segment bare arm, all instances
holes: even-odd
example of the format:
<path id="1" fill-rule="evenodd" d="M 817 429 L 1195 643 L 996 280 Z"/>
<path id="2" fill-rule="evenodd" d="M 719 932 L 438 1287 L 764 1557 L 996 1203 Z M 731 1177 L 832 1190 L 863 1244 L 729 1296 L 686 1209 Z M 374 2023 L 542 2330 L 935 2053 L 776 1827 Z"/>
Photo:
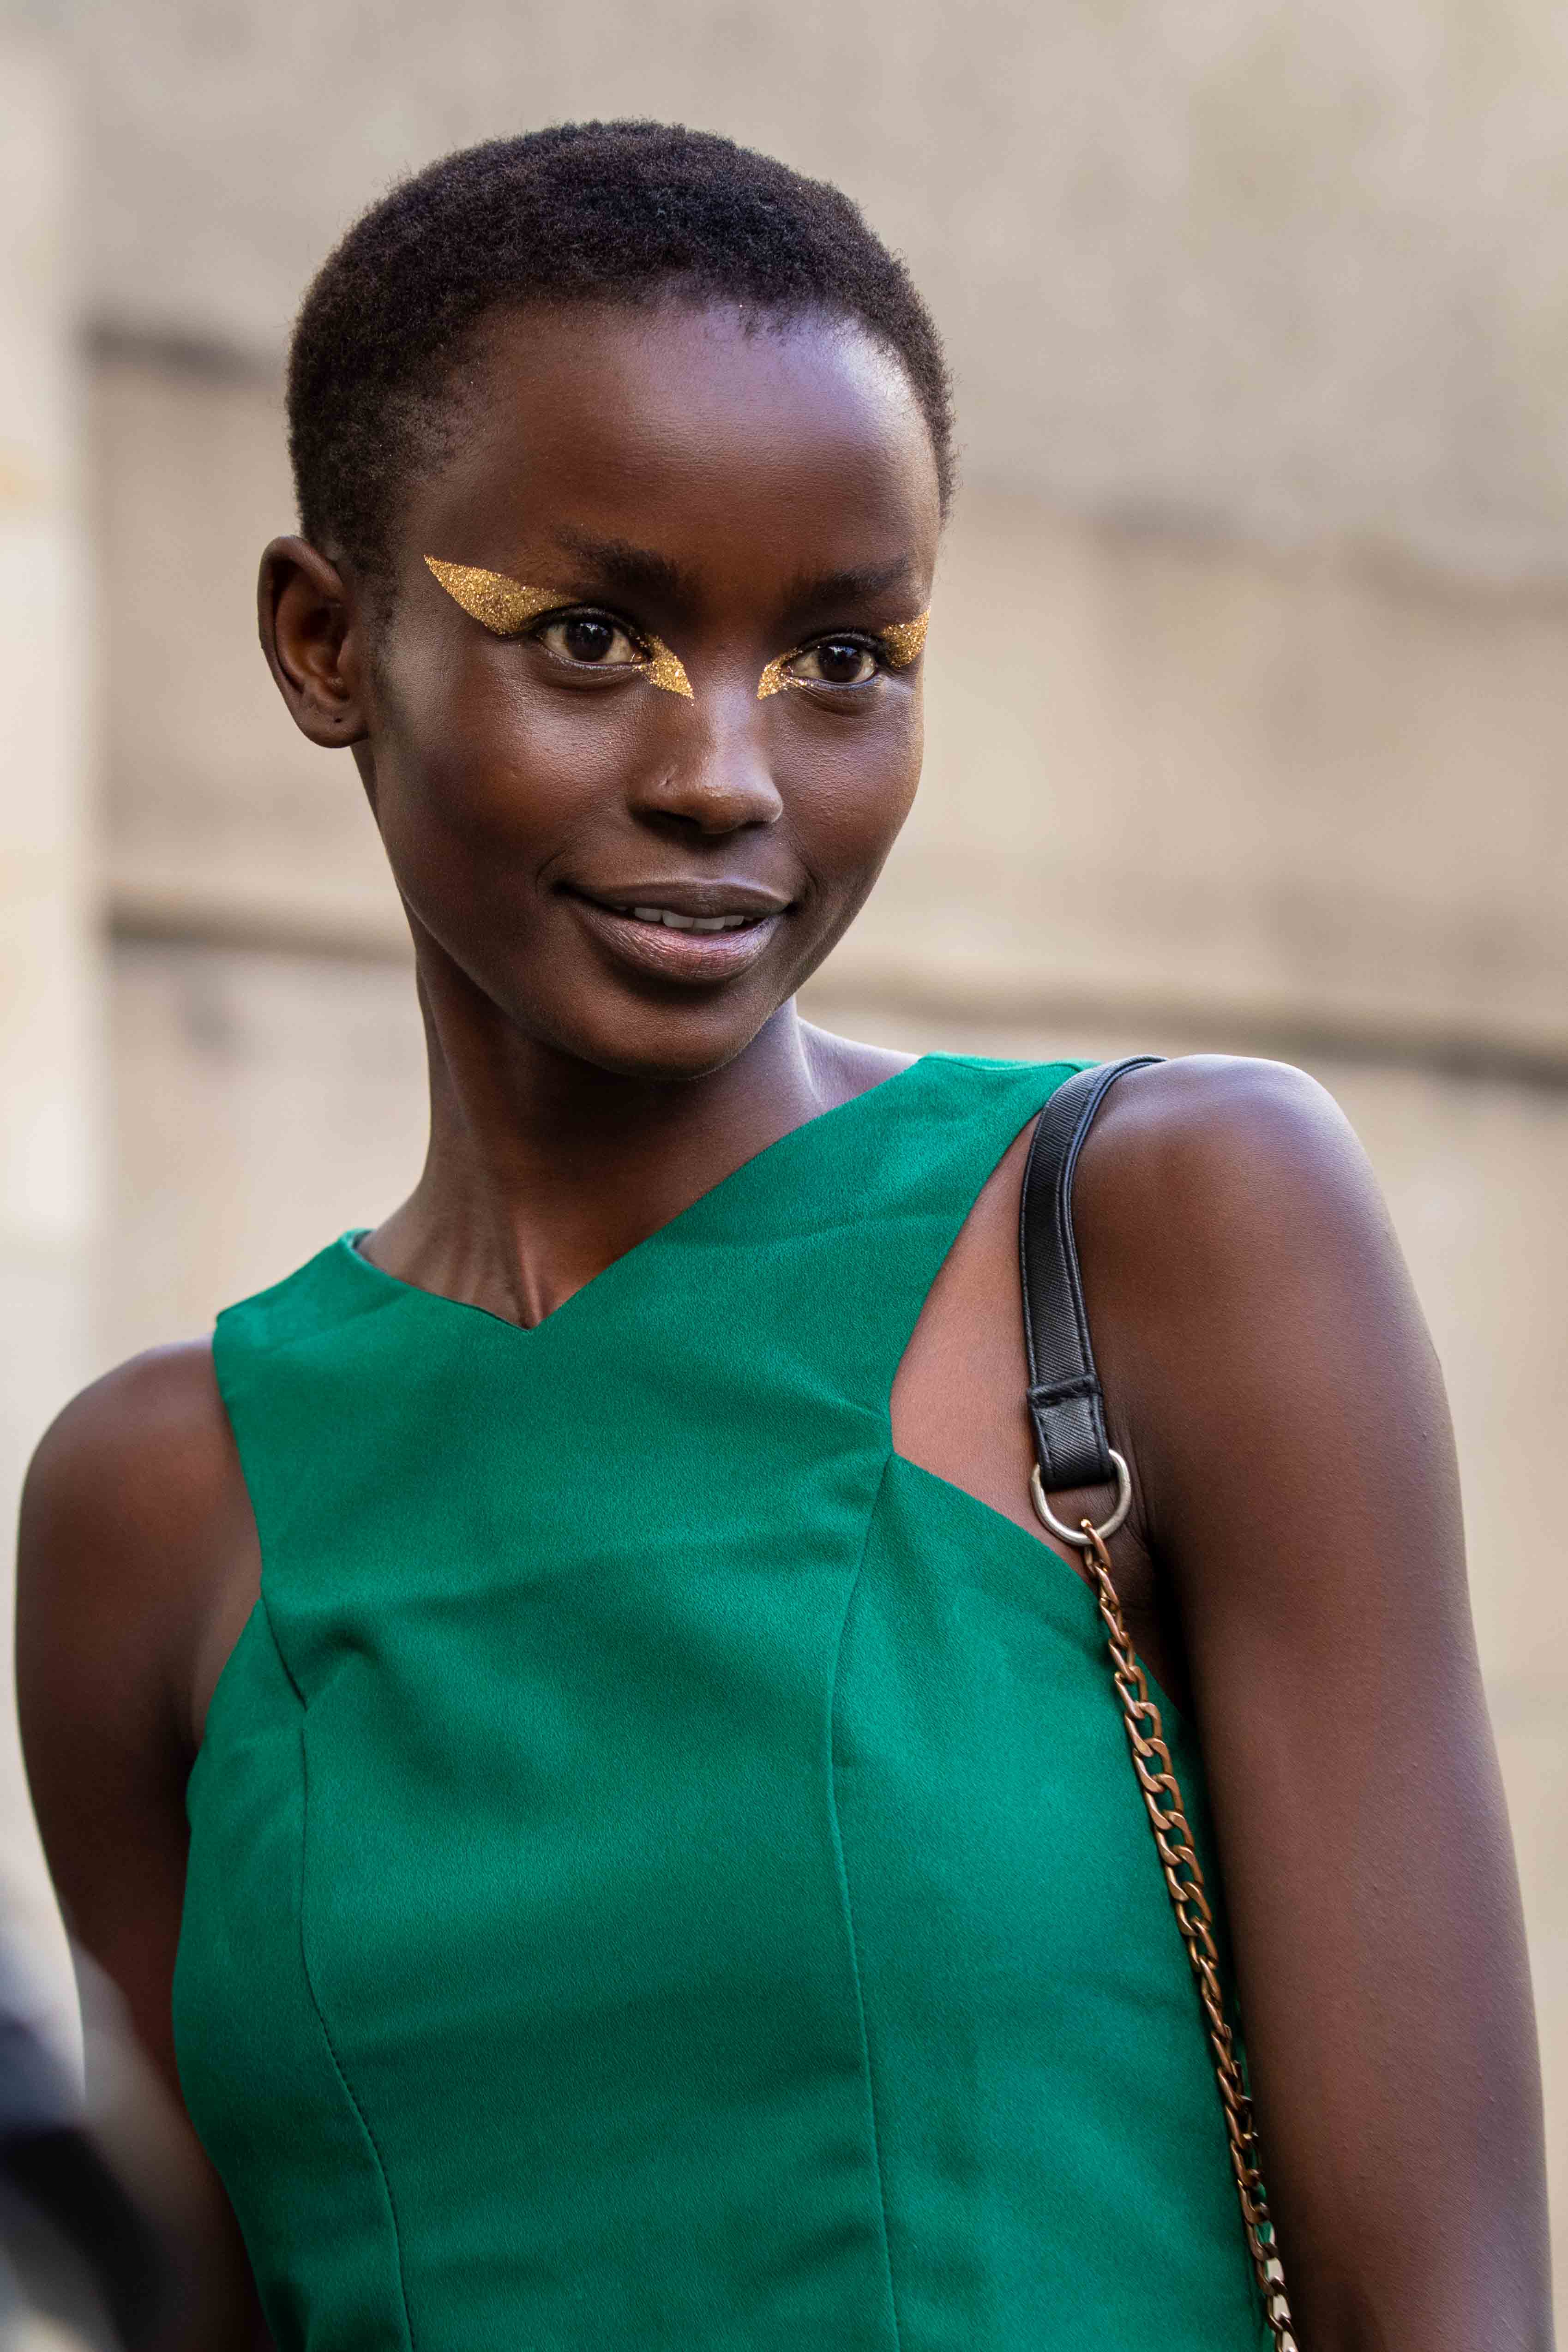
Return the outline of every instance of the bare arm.
<path id="1" fill-rule="evenodd" d="M 253 2287 L 228 2202 L 184 2114 L 174 2050 L 170 1996 L 183 1903 L 187 1838 L 184 1795 L 205 1693 L 254 1591 L 255 1533 L 206 1348 L 182 1348 L 134 1360 L 74 1401 L 39 1445 L 24 1494 L 18 1551 L 17 1676 L 22 1733 L 32 1793 L 52 1874 L 72 1934 L 120 1990 L 139 2041 L 170 2097 L 155 2158 L 193 2252 L 196 2281 L 187 2341 L 202 2352 L 248 2352 L 261 2331 Z"/>
<path id="2" fill-rule="evenodd" d="M 1539 2078 L 1520 1900 L 1469 1615 L 1455 1459 L 1439 1371 L 1373 1180 L 1348 1127 L 1321 1088 L 1277 1065 L 1204 1061 L 1135 1073 L 1115 1089 L 1083 1155 L 1077 1220 L 1096 1342 L 1118 1437 L 1134 1460 L 1148 1551 L 1173 1595 L 1210 1781 L 1266 2168 L 1302 2352 L 1545 2352 L 1552 2341 Z"/>

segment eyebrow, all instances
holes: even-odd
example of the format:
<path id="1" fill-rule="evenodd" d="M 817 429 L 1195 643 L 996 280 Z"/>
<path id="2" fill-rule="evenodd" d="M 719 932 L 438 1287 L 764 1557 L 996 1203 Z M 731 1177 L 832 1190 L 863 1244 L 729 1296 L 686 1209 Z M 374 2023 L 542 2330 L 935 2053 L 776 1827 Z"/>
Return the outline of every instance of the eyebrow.
<path id="1" fill-rule="evenodd" d="M 700 601 L 691 576 L 667 557 L 616 539 L 601 539 L 563 525 L 552 534 L 557 545 L 589 567 L 594 575 L 629 596 L 657 597 L 680 613 L 695 608 Z"/>
<path id="2" fill-rule="evenodd" d="M 658 597 L 679 613 L 691 613 L 703 602 L 693 575 L 666 556 L 618 539 L 602 539 L 563 524 L 552 533 L 557 546 L 590 567 L 594 574 L 630 597 Z M 822 610 L 871 601 L 910 578 L 915 559 L 906 553 L 881 566 L 847 567 L 826 574 L 799 577 L 785 592 L 783 607 L 792 621 L 805 621 Z"/>
<path id="3" fill-rule="evenodd" d="M 852 567 L 811 578 L 798 579 L 786 593 L 785 606 L 791 615 L 807 616 L 822 609 L 872 601 L 910 578 L 915 560 L 906 554 L 880 567 Z"/>

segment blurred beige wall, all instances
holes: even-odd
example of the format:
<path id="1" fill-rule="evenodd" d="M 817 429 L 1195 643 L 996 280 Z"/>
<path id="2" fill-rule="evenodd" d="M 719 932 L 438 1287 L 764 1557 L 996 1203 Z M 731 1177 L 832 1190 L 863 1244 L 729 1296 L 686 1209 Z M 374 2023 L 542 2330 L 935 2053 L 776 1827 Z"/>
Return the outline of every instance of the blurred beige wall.
<path id="1" fill-rule="evenodd" d="M 0 25 L 0 1508 L 13 1519 L 25 1463 L 48 1412 L 91 1373 L 100 1342 L 94 1327 L 92 1277 L 98 1189 L 97 1034 L 102 999 L 98 911 L 92 898 L 89 752 L 92 624 L 82 522 L 79 278 L 74 235 L 80 180 L 76 94 L 55 46 Z M 60 1933 L 30 1830 L 12 1709 L 0 1710 L 0 1908 L 35 1959 L 40 2014 L 70 2034 Z M 0 1618 L 0 1660 L 10 1682 L 11 1611 Z"/>
<path id="2" fill-rule="evenodd" d="M 312 751 L 290 730 L 253 647 L 254 556 L 289 516 L 277 378 L 287 312 L 337 229 L 396 171 L 463 140 L 578 113 L 659 113 L 732 131 L 841 180 L 909 255 L 953 343 L 969 478 L 952 527 L 931 642 L 928 782 L 877 899 L 810 992 L 818 1018 L 891 1043 L 1008 1053 L 1217 1049 L 1282 1054 L 1329 1083 L 1367 1140 L 1439 1344 L 1459 1431 L 1480 1638 L 1521 1853 L 1545 2048 L 1559 2205 L 1568 2194 L 1568 1903 L 1560 1860 L 1568 1743 L 1557 1685 L 1568 1605 L 1545 1486 L 1568 1397 L 1568 803 L 1562 779 L 1568 700 L 1568 47 L 1545 0 L 1339 0 L 1289 15 L 1260 0 L 938 9 L 913 0 L 775 14 L 697 0 L 680 33 L 617 0 L 583 16 L 474 0 L 455 33 L 412 7 L 127 0 L 79 9 L 62 48 L 87 124 L 84 323 L 93 352 L 83 458 L 102 598 L 100 857 L 110 1155 L 100 1243 L 73 1210 L 61 1283 L 93 1282 L 92 1362 L 190 1332 L 349 1223 L 374 1222 L 412 1181 L 422 1147 L 419 1044 L 396 908 L 350 761 Z M 68 857 L 50 983 L 85 1002 L 95 969 Z M 91 1054 L 76 1013 L 59 1083 L 89 1102 Z M 43 1419 L 69 1368 L 53 1356 L 15 1424 Z M 20 1287 L 22 1325 L 53 1312 Z"/>

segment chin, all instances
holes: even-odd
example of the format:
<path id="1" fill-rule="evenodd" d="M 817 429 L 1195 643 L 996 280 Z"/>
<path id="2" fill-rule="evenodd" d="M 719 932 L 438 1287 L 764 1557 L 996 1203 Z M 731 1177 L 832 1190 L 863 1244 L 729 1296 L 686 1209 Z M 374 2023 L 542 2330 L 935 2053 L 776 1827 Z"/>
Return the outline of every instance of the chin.
<path id="1" fill-rule="evenodd" d="M 755 1013 L 742 1014 L 739 1007 L 691 1007 L 684 1010 L 647 1008 L 624 1021 L 555 1034 L 552 1041 L 558 1049 L 608 1076 L 656 1084 L 694 1082 L 724 1068 L 744 1052 L 781 1007 L 769 1004 Z"/>

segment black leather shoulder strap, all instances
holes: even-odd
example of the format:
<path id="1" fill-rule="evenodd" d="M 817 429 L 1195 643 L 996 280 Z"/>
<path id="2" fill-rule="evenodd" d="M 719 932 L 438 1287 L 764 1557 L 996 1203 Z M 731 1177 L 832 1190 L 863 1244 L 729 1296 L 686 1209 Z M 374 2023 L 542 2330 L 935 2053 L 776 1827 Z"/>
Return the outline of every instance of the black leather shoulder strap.
<path id="1" fill-rule="evenodd" d="M 1107 1091 L 1125 1072 L 1154 1064 L 1160 1056 L 1140 1056 L 1084 1070 L 1064 1083 L 1048 1099 L 1037 1124 L 1024 1180 L 1020 1222 L 1020 1252 L 1029 1405 L 1043 1486 L 1047 1493 L 1110 1483 L 1116 1475 L 1110 1457 L 1100 1387 L 1095 1366 L 1072 1224 L 1072 1184 L 1080 1149 Z"/>

